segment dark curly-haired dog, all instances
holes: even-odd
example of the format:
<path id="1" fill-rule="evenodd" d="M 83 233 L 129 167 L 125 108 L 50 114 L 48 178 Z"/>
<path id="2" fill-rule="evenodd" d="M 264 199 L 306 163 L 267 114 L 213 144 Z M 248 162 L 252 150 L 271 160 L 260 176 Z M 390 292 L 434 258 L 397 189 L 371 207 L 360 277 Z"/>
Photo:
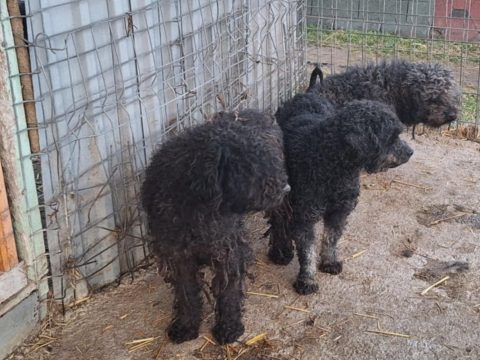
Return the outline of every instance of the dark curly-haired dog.
<path id="1" fill-rule="evenodd" d="M 307 294 L 317 291 L 318 286 L 314 278 L 317 265 L 317 253 L 315 245 L 314 225 L 323 218 L 324 232 L 318 265 L 321 271 L 337 275 L 342 269 L 342 263 L 336 258 L 336 244 L 342 234 L 348 216 L 355 207 L 360 190 L 359 181 L 361 171 L 365 170 L 371 173 L 398 166 L 408 161 L 414 151 L 398 137 L 404 127 L 392 110 L 385 104 L 369 100 L 353 101 L 334 111 L 328 101 L 320 96 L 308 93 L 297 95 L 278 110 L 276 116 L 284 134 L 285 158 L 291 191 L 282 205 L 268 213 L 270 225 L 270 242 L 269 257 L 275 263 L 285 265 L 293 258 L 293 239 L 295 243 L 300 265 L 300 272 L 294 285 L 297 292 L 301 294 Z M 299 114 L 295 116 L 295 108 Z"/>
<path id="2" fill-rule="evenodd" d="M 281 131 L 274 118 L 252 110 L 246 110 L 238 113 L 220 113 L 210 122 L 189 129 L 165 142 L 153 156 L 147 170 L 142 189 L 142 204 L 148 216 L 148 223 L 152 239 L 152 251 L 157 256 L 165 274 L 166 281 L 172 283 L 174 288 L 174 317 L 168 329 L 168 335 L 175 342 L 180 343 L 197 337 L 201 321 L 202 303 L 199 269 L 204 266 L 212 267 L 214 274 L 212 290 L 216 299 L 215 310 L 216 316 L 213 334 L 220 344 L 234 342 L 245 330 L 241 320 L 243 293 L 242 289 L 247 266 L 252 257 L 250 248 L 245 241 L 243 222 L 244 215 L 249 212 L 265 210 L 279 205 L 290 188 L 285 169 Z"/>
<path id="3" fill-rule="evenodd" d="M 453 121 L 457 118 L 460 100 L 460 92 L 451 71 L 439 64 L 421 63 L 413 63 L 403 60 L 397 60 L 389 62 L 382 62 L 378 65 L 372 64 L 365 66 L 353 66 L 345 72 L 327 77 L 316 84 L 316 76 L 323 77 L 317 74 L 320 70 L 317 66 L 311 74 L 309 91 L 322 95 L 336 105 L 341 106 L 353 100 L 367 99 L 383 102 L 393 106 L 398 117 L 405 125 L 410 126 L 422 123 L 431 127 L 438 127 Z"/>

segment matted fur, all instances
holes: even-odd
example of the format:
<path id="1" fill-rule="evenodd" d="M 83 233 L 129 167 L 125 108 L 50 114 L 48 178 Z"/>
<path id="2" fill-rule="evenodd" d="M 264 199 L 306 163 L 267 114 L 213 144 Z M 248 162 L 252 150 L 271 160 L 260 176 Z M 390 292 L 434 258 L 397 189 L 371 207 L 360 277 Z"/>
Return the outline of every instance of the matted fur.
<path id="1" fill-rule="evenodd" d="M 321 96 L 307 93 L 298 95 L 278 110 L 276 116 L 283 131 L 286 162 L 291 190 L 283 205 L 268 213 L 270 226 L 270 242 L 269 257 L 275 263 L 284 265 L 290 262 L 293 257 L 293 241 L 295 243 L 300 265 L 300 271 L 294 287 L 301 294 L 308 294 L 317 291 L 318 286 L 314 278 L 317 264 L 317 255 L 315 247 L 314 226 L 320 220 L 324 220 L 324 232 L 318 265 L 321 271 L 336 274 L 342 271 L 342 263 L 336 258 L 336 244 L 341 236 L 348 216 L 356 205 L 360 189 L 359 181 L 361 171 L 376 172 L 399 166 L 407 161 L 414 151 L 398 137 L 404 127 L 392 110 L 386 104 L 365 100 L 351 102 L 333 112 L 329 101 Z M 299 116 L 294 114 L 297 107 Z"/>
<path id="2" fill-rule="evenodd" d="M 440 64 L 424 63 L 413 63 L 402 59 L 389 62 L 382 62 L 378 64 L 369 64 L 365 66 L 353 66 L 345 72 L 326 77 L 322 82 L 314 85 L 315 81 L 310 81 L 311 86 L 309 91 L 320 94 L 337 106 L 341 106 L 353 100 L 369 99 L 386 103 L 393 106 L 398 117 L 404 124 L 409 126 L 422 123 L 432 127 L 438 127 L 453 121 L 457 119 L 460 102 L 460 91 L 450 70 Z"/>
<path id="3" fill-rule="evenodd" d="M 142 189 L 142 204 L 148 216 L 148 223 L 152 238 L 151 247 L 163 268 L 166 280 L 173 285 L 175 298 L 174 305 L 174 318 L 168 329 L 168 335 L 175 343 L 197 338 L 202 314 L 202 299 L 198 271 L 203 266 L 210 266 L 214 273 L 212 288 L 216 301 L 216 317 L 213 335 L 220 344 L 231 343 L 244 333 L 244 327 L 241 321 L 244 279 L 247 267 L 252 257 L 251 250 L 245 241 L 243 219 L 247 212 L 262 211 L 279 205 L 289 188 L 285 169 L 281 131 L 273 118 L 253 110 L 247 110 L 237 113 L 219 113 L 210 122 L 189 129 L 165 142 L 153 156 L 147 170 Z"/>

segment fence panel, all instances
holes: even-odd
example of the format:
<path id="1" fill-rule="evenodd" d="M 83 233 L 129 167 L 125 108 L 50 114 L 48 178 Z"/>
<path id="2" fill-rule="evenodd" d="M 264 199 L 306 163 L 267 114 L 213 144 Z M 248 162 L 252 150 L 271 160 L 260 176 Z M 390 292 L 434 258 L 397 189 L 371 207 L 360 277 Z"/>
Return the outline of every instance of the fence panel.
<path id="1" fill-rule="evenodd" d="M 27 21 L 40 132 L 41 161 L 46 227 L 54 293 L 57 299 L 68 300 L 84 296 L 89 289 L 99 287 L 144 264 L 148 253 L 138 200 L 142 174 L 152 152 L 166 137 L 194 124 L 201 123 L 220 110 L 233 110 L 250 106 L 271 110 L 304 83 L 304 9 L 302 1 L 264 0 L 255 2 L 244 0 L 162 0 L 119 1 L 95 0 L 41 0 L 27 2 Z"/>

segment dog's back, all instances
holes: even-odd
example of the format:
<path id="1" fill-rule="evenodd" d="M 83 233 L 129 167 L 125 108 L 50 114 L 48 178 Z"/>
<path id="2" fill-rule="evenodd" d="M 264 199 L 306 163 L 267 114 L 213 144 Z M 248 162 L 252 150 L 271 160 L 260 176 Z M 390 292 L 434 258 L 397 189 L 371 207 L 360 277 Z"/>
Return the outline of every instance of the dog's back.
<path id="1" fill-rule="evenodd" d="M 383 61 L 378 64 L 370 63 L 365 66 L 353 66 L 343 73 L 328 76 L 320 83 L 309 88 L 309 92 L 318 94 L 326 98 L 338 107 L 342 106 L 351 101 L 365 99 L 378 101 L 393 105 L 398 116 L 405 125 L 413 125 L 422 123 L 436 128 L 457 119 L 460 95 L 458 87 L 450 70 L 439 64 L 423 63 L 414 63 L 404 60 L 395 60 L 389 62 Z"/>
<path id="2" fill-rule="evenodd" d="M 154 233 L 176 228 L 180 232 L 188 225 L 207 224 L 231 213 L 242 214 L 249 211 L 262 210 L 281 201 L 287 181 L 283 158 L 282 133 L 274 119 L 256 111 L 249 110 L 237 113 L 219 113 L 210 122 L 190 128 L 165 142 L 153 156 L 146 170 L 145 180 L 142 187 L 142 204 Z"/>
<path id="3" fill-rule="evenodd" d="M 310 121 L 320 120 L 329 116 L 333 113 L 334 107 L 331 102 L 325 98 L 314 93 L 302 93 L 296 95 L 290 100 L 285 102 L 277 111 L 275 115 L 278 123 L 284 133 L 296 128 L 310 125 Z M 299 118 L 298 116 L 303 114 L 313 114 L 316 116 L 304 118 Z"/>

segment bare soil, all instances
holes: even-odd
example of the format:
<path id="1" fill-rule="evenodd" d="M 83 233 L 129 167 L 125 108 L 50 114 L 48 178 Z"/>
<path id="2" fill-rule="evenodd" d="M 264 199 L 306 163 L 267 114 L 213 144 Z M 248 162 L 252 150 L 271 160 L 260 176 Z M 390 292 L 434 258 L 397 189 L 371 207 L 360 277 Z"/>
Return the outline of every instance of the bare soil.
<path id="1" fill-rule="evenodd" d="M 134 280 L 125 278 L 118 287 L 112 287 L 95 295 L 62 318 L 56 318 L 56 325 L 46 327 L 39 337 L 28 340 L 12 359 L 224 359 L 479 359 L 480 351 L 480 143 L 430 134 L 417 136 L 416 140 L 407 139 L 416 152 L 407 164 L 384 173 L 362 177 L 362 192 L 358 207 L 352 214 L 344 236 L 339 245 L 340 256 L 344 259 L 344 271 L 338 276 L 319 273 L 320 292 L 309 296 L 298 296 L 292 287 L 298 268 L 297 260 L 285 267 L 274 266 L 266 258 L 267 240 L 262 236 L 267 226 L 259 214 L 248 221 L 258 262 L 251 268 L 252 278 L 247 281 L 247 291 L 277 295 L 272 297 L 251 294 L 246 297 L 244 316 L 246 331 L 240 342 L 226 348 L 211 344 L 202 336 L 211 337 L 213 305 L 206 301 L 204 322 L 199 339 L 178 345 L 171 344 L 164 334 L 170 319 L 172 300 L 171 292 L 153 268 L 137 273 Z M 244 345 L 245 341 L 259 334 L 267 337 L 251 346 Z M 440 280 L 444 282 L 421 295 L 422 291 Z M 137 339 L 154 338 L 150 341 L 131 343 Z M 320 224 L 316 235 L 322 234 Z"/>

